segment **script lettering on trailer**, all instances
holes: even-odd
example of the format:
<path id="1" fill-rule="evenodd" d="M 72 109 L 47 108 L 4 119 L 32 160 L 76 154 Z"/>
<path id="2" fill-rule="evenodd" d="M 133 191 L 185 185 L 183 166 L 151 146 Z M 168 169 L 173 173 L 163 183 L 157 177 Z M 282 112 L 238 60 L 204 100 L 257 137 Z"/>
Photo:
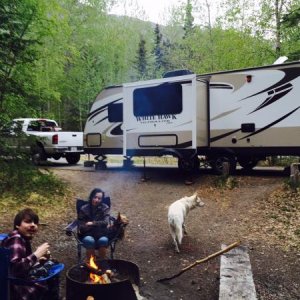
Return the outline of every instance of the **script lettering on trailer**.
<path id="1" fill-rule="evenodd" d="M 176 115 L 155 115 L 151 116 L 148 116 L 136 117 L 137 122 L 142 123 L 140 124 L 155 123 L 165 123 L 169 124 L 172 123 L 172 120 L 177 120 L 177 119 Z"/>

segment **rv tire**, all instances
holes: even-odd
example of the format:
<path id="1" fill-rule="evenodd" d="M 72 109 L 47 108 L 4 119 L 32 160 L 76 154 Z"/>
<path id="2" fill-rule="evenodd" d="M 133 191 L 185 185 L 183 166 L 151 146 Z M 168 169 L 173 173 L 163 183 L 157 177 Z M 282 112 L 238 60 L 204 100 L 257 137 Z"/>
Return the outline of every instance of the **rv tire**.
<path id="1" fill-rule="evenodd" d="M 195 156 L 195 157 L 189 159 L 183 158 L 178 158 L 178 168 L 183 171 L 185 172 L 189 172 L 196 171 L 199 169 L 200 165 L 200 161 L 198 157 L 199 156 Z"/>
<path id="2" fill-rule="evenodd" d="M 258 163 L 258 159 L 254 157 L 240 157 L 239 159 L 238 157 L 238 162 L 242 168 L 246 170 L 250 170 L 254 168 L 257 164 Z"/>
<path id="3" fill-rule="evenodd" d="M 231 156 L 219 156 L 221 157 L 216 157 L 210 160 L 210 163 L 212 168 L 216 174 L 221 175 L 223 174 L 223 164 L 224 162 L 228 162 L 229 164 L 229 173 L 232 174 L 235 172 L 236 168 L 236 161 L 235 157 Z"/>

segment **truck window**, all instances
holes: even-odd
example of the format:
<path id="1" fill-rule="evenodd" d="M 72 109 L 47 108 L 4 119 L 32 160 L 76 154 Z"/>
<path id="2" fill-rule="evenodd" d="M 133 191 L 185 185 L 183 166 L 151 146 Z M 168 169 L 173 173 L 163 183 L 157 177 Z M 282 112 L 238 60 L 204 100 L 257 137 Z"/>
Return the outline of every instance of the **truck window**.
<path id="1" fill-rule="evenodd" d="M 57 125 L 55 122 L 47 120 L 41 119 L 42 120 L 37 120 L 31 121 L 29 122 L 27 130 L 30 131 L 55 131 L 55 129 Z"/>
<path id="2" fill-rule="evenodd" d="M 28 125 L 28 126 L 27 130 L 30 131 L 40 131 L 41 127 L 41 124 L 37 121 L 30 121 Z"/>
<path id="3" fill-rule="evenodd" d="M 138 117 L 147 116 L 157 115 L 172 114 L 178 114 L 182 112 L 182 83 L 166 83 L 154 87 L 140 88 L 134 90 L 133 95 L 133 104 L 134 116 Z"/>

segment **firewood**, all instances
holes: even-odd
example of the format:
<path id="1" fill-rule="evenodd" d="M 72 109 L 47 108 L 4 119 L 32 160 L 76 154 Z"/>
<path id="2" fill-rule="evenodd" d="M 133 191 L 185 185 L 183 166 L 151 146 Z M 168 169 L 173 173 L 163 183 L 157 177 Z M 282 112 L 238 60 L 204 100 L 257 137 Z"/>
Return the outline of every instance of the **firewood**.
<path id="1" fill-rule="evenodd" d="M 84 268 L 91 273 L 92 273 L 98 276 L 101 276 L 107 272 L 105 271 L 100 270 L 102 269 L 97 270 L 89 266 L 88 264 L 84 263 L 85 264 L 80 265 Z"/>

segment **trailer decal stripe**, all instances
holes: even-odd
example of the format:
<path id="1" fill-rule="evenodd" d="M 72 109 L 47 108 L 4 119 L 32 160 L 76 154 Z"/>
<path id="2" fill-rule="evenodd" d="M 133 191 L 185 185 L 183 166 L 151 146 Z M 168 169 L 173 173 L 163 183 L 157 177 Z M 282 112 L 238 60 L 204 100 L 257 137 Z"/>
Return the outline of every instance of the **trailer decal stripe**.
<path id="1" fill-rule="evenodd" d="M 109 105 L 113 103 L 117 102 L 123 99 L 124 98 L 120 98 L 118 99 L 113 101 L 108 104 L 104 105 L 89 113 L 88 116 L 87 115 L 89 121 L 91 120 L 97 115 L 105 110 L 107 110 L 108 106 Z"/>
<path id="2" fill-rule="evenodd" d="M 241 101 L 252 97 L 263 93 L 269 90 L 275 89 L 293 80 L 299 76 L 299 68 L 287 68 L 285 69 L 279 70 L 285 73 L 284 79 L 283 77 L 279 82 L 278 82 L 272 86 L 265 89 L 261 91 L 247 97 L 240 100 Z"/>
<path id="3" fill-rule="evenodd" d="M 227 133 L 214 137 L 210 139 L 210 142 L 214 142 L 225 137 L 237 132 L 241 130 L 242 129 L 237 129 L 232 131 L 231 131 Z"/>
<path id="4" fill-rule="evenodd" d="M 254 110 L 248 114 L 251 114 L 256 111 L 261 109 L 271 104 L 280 99 L 287 94 L 292 90 L 292 86 L 289 90 L 282 91 L 279 93 L 273 95 L 269 97 Z M 268 94 L 272 94 L 270 91 Z"/>
<path id="5" fill-rule="evenodd" d="M 283 116 L 277 120 L 262 128 L 253 133 L 250 134 L 244 137 L 239 139 L 240 140 L 242 140 L 254 135 L 255 135 L 269 128 L 283 120 L 288 117 L 295 112 L 300 108 L 300 106 L 298 106 L 298 107 L 287 114 Z M 210 142 L 214 142 L 228 136 L 237 132 L 241 130 L 240 129 L 236 129 L 236 130 L 231 131 L 227 133 L 214 137 L 210 139 Z"/>
<path id="6" fill-rule="evenodd" d="M 232 113 L 240 109 L 242 107 L 238 107 L 238 108 L 222 113 L 212 118 L 211 121 L 213 121 L 223 117 Z"/>
<path id="7" fill-rule="evenodd" d="M 178 148 L 187 148 L 192 146 L 192 141 L 188 141 L 188 142 L 177 144 L 175 148 L 177 149 Z"/>
<path id="8" fill-rule="evenodd" d="M 94 126 L 98 124 L 107 119 L 108 119 L 108 116 L 107 116 L 103 118 L 94 124 Z"/>
<path id="9" fill-rule="evenodd" d="M 300 108 L 300 106 L 298 106 L 298 107 L 287 114 L 283 116 L 277 120 L 262 128 L 253 133 L 250 134 L 240 139 L 241 140 L 242 140 L 249 137 L 257 134 L 269 128 L 283 120 L 288 117 Z"/>
<path id="10" fill-rule="evenodd" d="M 99 109 L 92 111 L 94 112 L 89 113 L 88 117 L 88 121 L 90 121 L 95 117 L 104 111 L 108 109 L 106 108 L 100 107 L 102 108 L 97 108 Z"/>

